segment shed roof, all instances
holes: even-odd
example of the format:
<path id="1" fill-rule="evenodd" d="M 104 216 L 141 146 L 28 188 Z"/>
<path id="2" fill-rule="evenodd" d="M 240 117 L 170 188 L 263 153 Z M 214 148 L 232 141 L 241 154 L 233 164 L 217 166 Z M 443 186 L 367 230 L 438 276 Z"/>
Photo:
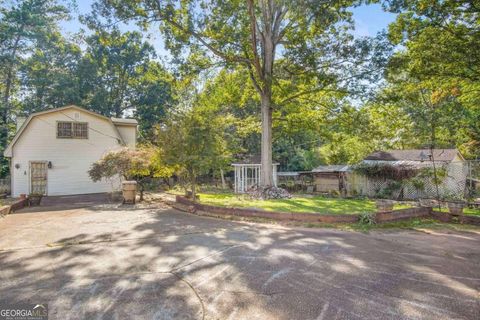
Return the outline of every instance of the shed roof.
<path id="1" fill-rule="evenodd" d="M 430 156 L 432 153 L 430 149 L 412 149 L 408 150 L 396 150 L 378 151 L 374 152 L 367 156 L 364 160 L 389 161 L 421 161 L 430 160 Z M 433 157 L 435 161 L 441 161 L 450 162 L 454 160 L 456 156 L 463 160 L 462 156 L 457 149 L 433 149 Z"/>
<path id="2" fill-rule="evenodd" d="M 430 161 L 422 161 L 400 160 L 395 161 L 373 160 L 363 160 L 362 163 L 368 164 L 387 165 L 397 167 L 409 167 L 413 169 L 419 169 L 428 167 L 432 167 L 433 163 Z M 442 163 L 446 163 L 445 161 Z"/>
<path id="3" fill-rule="evenodd" d="M 343 172 L 347 171 L 349 167 L 350 166 L 346 165 L 342 164 L 344 165 L 321 165 L 311 171 L 313 172 L 322 173 L 322 172 L 326 173 Z"/>

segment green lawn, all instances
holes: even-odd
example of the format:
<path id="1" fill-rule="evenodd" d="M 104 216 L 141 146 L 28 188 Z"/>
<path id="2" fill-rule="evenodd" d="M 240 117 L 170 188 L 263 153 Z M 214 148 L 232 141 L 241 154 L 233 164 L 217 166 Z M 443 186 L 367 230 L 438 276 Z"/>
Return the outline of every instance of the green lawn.
<path id="1" fill-rule="evenodd" d="M 245 196 L 230 194 L 211 194 L 199 193 L 201 203 L 218 206 L 250 208 L 262 209 L 267 211 L 290 212 L 318 213 L 331 214 L 357 214 L 363 212 L 376 212 L 375 202 L 367 199 L 352 199 L 328 198 L 319 196 L 309 197 L 295 197 L 291 199 L 259 200 L 252 200 Z M 396 205 L 394 209 L 399 209 L 409 207 L 406 205 Z"/>
<path id="2" fill-rule="evenodd" d="M 480 216 L 480 209 L 466 208 L 464 208 L 464 211 L 463 211 L 465 215 L 471 215 Z M 439 211 L 438 207 L 434 208 L 435 211 L 448 212 L 449 212 L 448 208 L 442 207 Z"/>
<path id="3" fill-rule="evenodd" d="M 473 215 L 480 216 L 480 209 L 464 208 L 464 214 L 469 215 Z"/>
<path id="4" fill-rule="evenodd" d="M 438 222 L 438 221 L 431 219 L 423 219 L 415 218 L 413 219 L 370 225 L 358 223 L 350 224 L 343 224 L 339 223 L 335 224 L 311 223 L 304 224 L 298 223 L 297 226 L 301 226 L 313 228 L 334 228 L 344 230 L 350 230 L 363 232 L 399 229 L 406 229 L 429 233 L 434 230 L 439 230 L 441 231 L 446 230 L 480 233 L 480 227 L 473 225 L 468 225 L 449 223 Z"/>

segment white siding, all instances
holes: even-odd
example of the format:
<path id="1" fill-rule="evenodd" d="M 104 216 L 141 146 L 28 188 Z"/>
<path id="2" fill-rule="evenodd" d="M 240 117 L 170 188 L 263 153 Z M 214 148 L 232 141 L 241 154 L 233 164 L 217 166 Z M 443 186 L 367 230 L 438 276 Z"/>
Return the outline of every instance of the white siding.
<path id="1" fill-rule="evenodd" d="M 126 125 L 119 125 L 117 124 L 116 126 L 126 145 L 131 148 L 135 148 L 136 142 L 137 129 L 136 126 Z"/>
<path id="2" fill-rule="evenodd" d="M 87 172 L 93 162 L 97 161 L 108 151 L 122 147 L 118 140 L 118 133 L 114 126 L 107 120 L 76 109 L 65 109 L 58 112 L 48 113 L 34 117 L 25 129 L 13 147 L 12 162 L 12 193 L 14 197 L 23 193 L 28 194 L 30 190 L 30 182 L 29 161 L 52 161 L 52 168 L 48 170 L 47 195 L 62 195 L 107 192 L 112 191 L 112 183 L 107 181 L 92 182 Z M 88 122 L 89 130 L 87 139 L 56 139 L 56 121 L 72 121 L 72 119 L 83 122 Z M 19 164 L 20 168 L 16 169 L 14 164 Z M 114 188 L 118 188 L 117 181 Z"/>

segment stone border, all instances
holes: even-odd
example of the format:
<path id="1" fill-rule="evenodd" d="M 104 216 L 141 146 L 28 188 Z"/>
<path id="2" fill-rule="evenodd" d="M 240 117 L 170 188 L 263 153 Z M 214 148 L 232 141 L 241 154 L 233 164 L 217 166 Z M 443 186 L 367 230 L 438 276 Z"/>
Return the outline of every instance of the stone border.
<path id="1" fill-rule="evenodd" d="M 199 215 L 203 215 L 219 217 L 231 216 L 250 217 L 265 218 L 280 221 L 314 222 L 329 223 L 353 223 L 358 222 L 359 218 L 358 214 L 349 215 L 345 214 L 336 215 L 317 213 L 291 213 L 267 211 L 255 209 L 222 207 L 207 205 L 193 202 L 185 197 L 176 195 L 176 203 L 186 206 L 185 208 L 177 207 L 178 209 Z M 410 208 L 381 213 L 377 212 L 375 216 L 377 223 L 381 223 L 404 220 L 422 217 L 432 217 L 432 208 L 426 207 L 418 207 L 414 208 Z"/>
<path id="2" fill-rule="evenodd" d="M 28 199 L 26 198 L 22 199 L 19 199 L 17 200 L 13 203 L 9 205 L 1 206 L 0 209 L 0 215 L 7 215 L 13 212 L 21 209 L 26 206 L 27 206 L 28 202 Z"/>
<path id="3" fill-rule="evenodd" d="M 376 222 L 379 223 L 399 221 L 404 220 L 408 220 L 414 218 L 427 218 L 432 216 L 432 207 L 415 207 L 413 208 L 408 208 L 404 209 L 394 210 L 390 212 L 376 212 Z"/>
<path id="4" fill-rule="evenodd" d="M 434 211 L 432 210 L 431 214 L 433 218 L 439 221 L 449 223 L 454 223 L 458 222 L 462 224 L 467 224 L 480 226 L 480 216 L 466 215 L 454 216 L 448 213 L 444 212 Z"/>

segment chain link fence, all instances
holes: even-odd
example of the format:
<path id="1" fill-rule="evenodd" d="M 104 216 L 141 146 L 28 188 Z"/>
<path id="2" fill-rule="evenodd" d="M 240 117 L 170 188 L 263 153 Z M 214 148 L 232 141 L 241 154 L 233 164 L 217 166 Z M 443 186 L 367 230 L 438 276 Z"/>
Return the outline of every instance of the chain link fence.
<path id="1" fill-rule="evenodd" d="M 466 190 L 466 194 L 467 198 L 479 199 L 480 197 L 480 160 L 473 160 L 471 161 L 467 161 L 467 173 Z"/>
<path id="2" fill-rule="evenodd" d="M 375 175 L 361 174 L 354 169 L 347 173 L 345 183 L 347 196 L 354 196 L 358 195 L 376 198 L 390 198 L 400 200 L 413 200 L 425 198 L 455 199 L 459 200 L 466 199 L 474 199 L 480 197 L 480 161 L 477 160 L 473 161 L 436 162 L 428 161 L 404 164 L 382 164 L 385 166 L 390 166 L 399 170 L 409 171 L 409 174 L 398 175 L 398 177 L 392 177 L 390 173 L 392 169 L 383 175 L 381 170 L 377 170 Z"/>
<path id="3" fill-rule="evenodd" d="M 11 186 L 10 182 L 10 178 L 6 177 L 8 178 L 2 179 L 0 179 L 0 195 L 9 194 L 10 194 L 11 189 L 10 191 Z"/>

